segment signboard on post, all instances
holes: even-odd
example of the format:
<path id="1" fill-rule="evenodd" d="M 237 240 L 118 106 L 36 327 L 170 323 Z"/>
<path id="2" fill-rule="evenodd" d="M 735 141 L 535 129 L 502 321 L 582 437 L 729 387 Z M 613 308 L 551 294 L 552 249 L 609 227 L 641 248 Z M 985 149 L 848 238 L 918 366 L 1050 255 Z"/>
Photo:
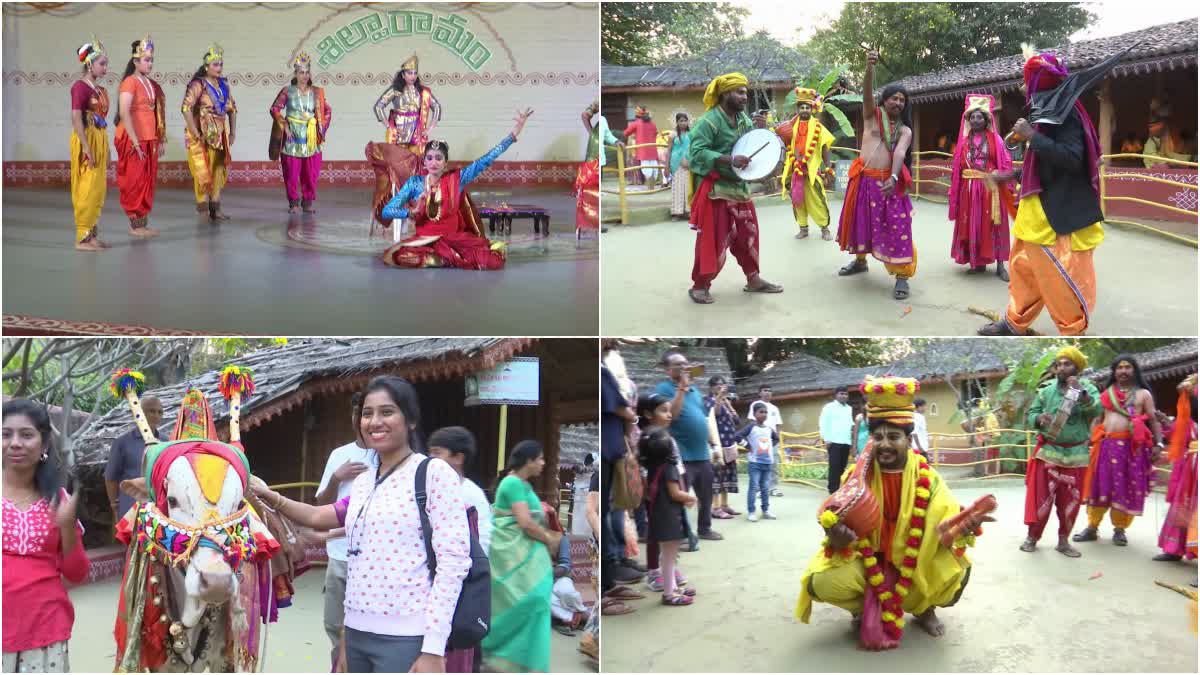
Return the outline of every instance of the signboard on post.
<path id="1" fill-rule="evenodd" d="M 485 405 L 513 405 L 536 406 L 540 404 L 540 366 L 538 357 L 515 357 L 489 370 L 465 377 L 465 406 Z"/>
<path id="2" fill-rule="evenodd" d="M 505 454 L 508 405 L 538 406 L 540 402 L 540 365 L 538 357 L 514 357 L 491 369 L 467 376 L 465 380 L 465 406 L 490 405 L 500 405 L 497 468 L 505 467 Z"/>

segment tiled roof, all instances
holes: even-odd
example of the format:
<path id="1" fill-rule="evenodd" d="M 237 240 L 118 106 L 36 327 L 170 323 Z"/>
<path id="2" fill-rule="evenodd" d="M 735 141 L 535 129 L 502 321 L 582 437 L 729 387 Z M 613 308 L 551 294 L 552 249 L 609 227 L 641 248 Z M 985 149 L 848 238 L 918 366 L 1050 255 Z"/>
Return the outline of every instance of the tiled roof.
<path id="1" fill-rule="evenodd" d="M 891 363 L 863 367 L 849 368 L 806 354 L 781 362 L 762 372 L 739 382 L 738 387 L 741 392 L 755 391 L 762 384 L 771 385 L 773 396 L 779 396 L 830 391 L 839 386 L 853 387 L 863 382 L 866 376 L 890 375 L 912 377 L 920 380 L 951 375 L 1006 372 L 1008 361 L 1018 359 L 1025 348 L 1021 342 L 1006 338 L 992 339 L 968 338 L 937 340 L 921 350 Z"/>
<path id="2" fill-rule="evenodd" d="M 602 88 L 656 87 L 679 88 L 704 88 L 712 79 L 698 72 L 673 67 L 645 66 L 619 66 L 608 64 L 602 64 L 601 71 Z M 788 71 L 781 68 L 771 68 L 760 76 L 760 83 L 790 87 L 794 79 Z"/>
<path id="3" fill-rule="evenodd" d="M 261 410 L 272 416 L 280 413 L 286 401 L 315 380 L 332 378 L 347 379 L 354 376 L 386 372 L 403 376 L 413 381 L 444 378 L 469 372 L 479 356 L 489 363 L 501 361 L 533 341 L 498 338 L 426 338 L 322 339 L 294 340 L 285 345 L 262 349 L 236 359 L 236 363 L 254 370 L 255 392 L 242 406 L 242 430 L 252 425 Z M 128 405 L 120 405 L 102 416 L 88 431 L 75 441 L 77 463 L 83 465 L 105 462 L 113 440 L 134 426 Z M 228 404 L 216 389 L 220 373 L 219 368 L 177 384 L 146 391 L 143 396 L 153 394 L 159 398 L 164 408 L 166 428 L 170 429 L 183 396 L 190 387 L 205 392 L 218 429 L 228 421 Z"/>
<path id="4" fill-rule="evenodd" d="M 599 446 L 599 426 L 595 422 L 586 424 L 564 425 L 560 426 L 559 448 L 559 467 L 580 470 L 585 466 L 585 459 L 589 453 L 598 452 Z"/>
<path id="5" fill-rule="evenodd" d="M 1144 377 L 1150 381 L 1166 379 L 1180 380 L 1198 370 L 1198 341 L 1194 337 L 1172 343 L 1151 351 L 1135 354 Z M 1083 375 L 1097 382 L 1106 381 L 1110 370 L 1108 364 L 1094 364 Z"/>
<path id="6" fill-rule="evenodd" d="M 661 339 L 629 343 L 624 341 L 617 347 L 625 364 L 628 374 L 637 386 L 641 395 L 651 392 L 658 383 L 666 380 L 666 375 L 659 364 L 663 352 L 678 344 L 667 339 Z M 714 347 L 697 347 L 685 346 L 680 348 L 692 365 L 704 365 L 706 370 L 699 388 L 705 392 L 708 378 L 717 375 L 724 377 L 728 383 L 734 382 L 725 349 Z"/>
<path id="7" fill-rule="evenodd" d="M 1195 66 L 1197 62 L 1197 18 L 1155 26 L 1123 34 L 1079 42 L 1048 50 L 1066 57 L 1068 67 L 1074 71 L 1093 65 L 1133 44 L 1137 45 L 1114 70 L 1111 76 L 1120 77 Z M 957 98 L 966 92 L 997 93 L 1016 89 L 1020 84 L 1024 58 L 1019 53 L 979 63 L 964 65 L 902 79 L 897 82 L 906 87 L 915 103 Z"/>

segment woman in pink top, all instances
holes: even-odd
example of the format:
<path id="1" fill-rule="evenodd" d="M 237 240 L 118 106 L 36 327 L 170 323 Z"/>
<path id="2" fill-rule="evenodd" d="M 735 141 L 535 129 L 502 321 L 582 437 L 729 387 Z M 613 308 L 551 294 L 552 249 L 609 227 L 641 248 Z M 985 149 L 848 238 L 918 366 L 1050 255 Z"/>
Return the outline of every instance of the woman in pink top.
<path id="1" fill-rule="evenodd" d="M 256 480 L 251 487 L 266 503 L 297 522 L 320 531 L 344 526 L 347 535 L 348 563 L 341 665 L 349 672 L 445 672 L 444 656 L 454 610 L 470 564 L 469 531 L 458 473 L 441 459 L 428 459 L 426 508 L 431 526 L 436 572 L 431 583 L 415 494 L 415 470 L 427 458 L 419 452 L 419 403 L 412 385 L 396 376 L 382 376 L 372 379 L 365 391 L 357 429 L 362 443 L 377 453 L 379 461 L 353 481 L 350 496 L 336 503 L 318 507 L 287 499 Z"/>
<path id="2" fill-rule="evenodd" d="M 3 412 L 3 672 L 69 672 L 68 643 L 74 622 L 74 611 L 62 579 L 78 584 L 87 576 L 88 560 L 82 544 L 82 528 L 75 516 L 80 493 L 70 496 L 59 485 L 59 472 L 51 447 L 51 424 L 44 407 L 29 400 L 15 399 L 4 404 Z"/>

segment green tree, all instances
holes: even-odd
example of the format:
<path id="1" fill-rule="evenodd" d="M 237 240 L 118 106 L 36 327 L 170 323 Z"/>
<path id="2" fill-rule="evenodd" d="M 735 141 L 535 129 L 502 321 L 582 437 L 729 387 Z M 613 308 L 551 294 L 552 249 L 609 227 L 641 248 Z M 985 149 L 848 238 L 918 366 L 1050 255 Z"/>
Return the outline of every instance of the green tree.
<path id="1" fill-rule="evenodd" d="M 601 26 L 602 62 L 614 65 L 645 65 L 665 63 L 682 55 L 703 53 L 722 42 L 740 37 L 742 32 L 742 21 L 748 14 L 748 10 L 728 3 L 611 2 L 601 4 Z"/>
<path id="2" fill-rule="evenodd" d="M 709 338 L 694 341 L 705 346 L 717 346 L 725 348 L 735 378 L 747 377 L 760 372 L 770 365 L 803 354 L 815 356 L 849 367 L 858 367 L 888 362 L 910 351 L 909 340 L 905 338 L 856 339 L 852 338 Z"/>
<path id="3" fill-rule="evenodd" d="M 1096 17 L 1079 2 L 1051 3 L 963 2 L 939 3 L 850 3 L 844 5 L 840 14 L 829 27 L 816 32 L 808 46 L 826 63 L 850 63 L 856 76 L 861 76 L 866 63 L 862 45 L 880 50 L 882 58 L 876 73 L 876 82 L 881 83 L 951 67 L 1017 54 L 1023 41 L 1044 48 L 1063 45 L 1071 34 L 1089 25 Z"/>

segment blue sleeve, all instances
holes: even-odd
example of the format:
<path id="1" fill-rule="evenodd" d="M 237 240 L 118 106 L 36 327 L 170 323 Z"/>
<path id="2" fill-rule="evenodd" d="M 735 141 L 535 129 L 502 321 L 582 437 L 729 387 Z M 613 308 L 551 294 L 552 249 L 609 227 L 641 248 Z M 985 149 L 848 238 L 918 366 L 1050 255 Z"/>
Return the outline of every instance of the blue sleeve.
<path id="1" fill-rule="evenodd" d="M 748 436 L 751 431 L 757 425 L 754 423 L 749 423 L 744 427 L 740 430 L 734 434 L 734 440 L 741 441 L 747 440 Z"/>
<path id="2" fill-rule="evenodd" d="M 655 393 L 668 397 L 670 399 L 674 399 L 676 392 L 676 385 L 668 381 L 658 383 L 655 388 Z"/>
<path id="3" fill-rule="evenodd" d="M 412 176 L 404 183 L 399 192 L 387 203 L 382 212 L 383 217 L 391 219 L 401 219 L 409 217 L 408 203 L 423 195 L 423 180 L 418 176 Z"/>
<path id="4" fill-rule="evenodd" d="M 489 167 L 502 154 L 516 141 L 510 133 L 496 146 L 486 154 L 465 167 L 460 172 L 460 187 L 464 187 L 472 182 Z"/>

